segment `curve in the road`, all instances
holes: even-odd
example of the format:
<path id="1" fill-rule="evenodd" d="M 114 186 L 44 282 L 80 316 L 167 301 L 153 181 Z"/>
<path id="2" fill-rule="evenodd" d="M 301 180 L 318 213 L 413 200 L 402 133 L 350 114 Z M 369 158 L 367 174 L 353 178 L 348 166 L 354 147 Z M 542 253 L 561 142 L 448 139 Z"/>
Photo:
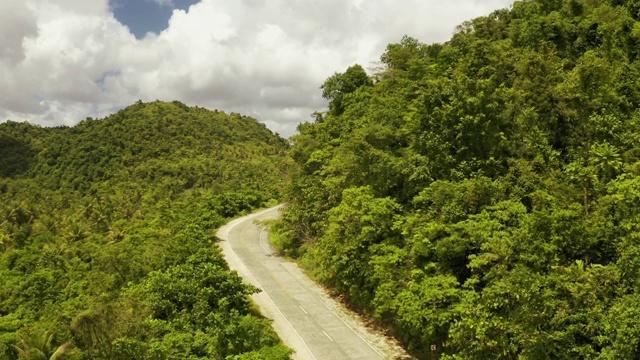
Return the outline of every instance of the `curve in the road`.
<path id="1" fill-rule="evenodd" d="M 324 360 L 361 359 L 382 359 L 383 355 L 375 346 L 371 344 L 327 304 L 330 299 L 324 298 L 318 287 L 293 264 L 276 256 L 268 241 L 268 234 L 257 226 L 253 221 L 275 218 L 279 215 L 279 207 L 275 207 L 233 221 L 221 228 L 217 235 L 226 258 L 231 268 L 236 270 L 245 280 L 263 290 L 254 296 L 254 300 L 260 307 L 264 315 L 272 319 L 274 327 L 285 343 L 296 351 L 294 359 Z"/>

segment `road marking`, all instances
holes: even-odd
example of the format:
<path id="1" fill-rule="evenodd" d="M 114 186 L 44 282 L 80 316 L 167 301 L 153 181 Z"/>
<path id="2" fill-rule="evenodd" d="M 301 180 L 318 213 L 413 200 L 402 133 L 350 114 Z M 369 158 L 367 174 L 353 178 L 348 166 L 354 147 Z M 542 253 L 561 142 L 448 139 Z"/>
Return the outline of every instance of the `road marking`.
<path id="1" fill-rule="evenodd" d="M 266 256 L 271 255 L 281 267 L 286 271 L 304 288 L 331 313 L 348 328 L 370 348 L 382 358 L 384 358 L 380 352 L 352 327 L 339 315 L 329 307 L 323 298 L 316 294 L 314 290 L 302 283 L 300 279 L 285 266 L 285 262 L 278 256 L 274 253 L 273 249 L 269 250 L 270 244 L 265 244 L 265 240 L 262 236 L 266 233 L 262 228 L 259 234 L 259 242 L 261 247 L 267 252 Z M 292 294 L 283 285 L 271 270 L 267 268 L 265 262 L 261 260 L 262 254 L 255 253 L 246 246 L 244 233 L 246 229 L 242 229 L 240 233 L 240 238 L 239 245 L 248 251 L 248 253 L 262 265 L 272 279 L 274 279 L 287 294 L 291 298 L 293 298 Z M 262 291 L 266 298 L 294 332 L 313 360 L 318 360 L 311 351 L 307 344 L 302 337 L 283 313 L 266 291 Z M 229 224 L 220 232 L 223 238 L 227 237 L 230 233 L 232 229 L 246 221 L 249 221 L 268 211 L 272 211 L 274 209 L 267 209 L 251 216 L 234 220 L 233 222 Z M 258 286 L 264 289 L 255 277 L 249 268 L 247 268 L 248 273 L 255 281 Z M 335 342 L 324 330 L 323 332 L 331 342 Z M 230 250 L 234 253 L 235 257 L 239 258 L 232 246 L 230 246 Z M 306 314 L 306 309 L 301 308 Z"/>
<path id="2" fill-rule="evenodd" d="M 328 310 L 345 325 L 358 337 L 376 353 L 382 358 L 384 358 L 383 354 L 375 347 L 371 344 L 362 336 L 350 325 L 338 314 L 326 304 L 324 299 L 320 298 L 314 291 L 300 281 L 300 279 L 288 269 L 283 265 L 284 263 L 280 258 L 280 256 L 274 256 L 274 257 L 281 267 L 285 270 L 304 288 L 324 306 Z M 268 233 L 261 229 L 260 236 L 260 242 L 262 246 L 262 237 L 263 233 Z"/>
<path id="3" fill-rule="evenodd" d="M 258 255 L 262 254 L 257 254 L 247 247 L 243 241 L 241 241 L 241 246 L 249 252 L 263 267 L 269 275 L 285 292 L 291 299 L 294 299 L 293 295 L 287 288 L 279 279 L 268 267 L 262 259 Z M 244 240 L 244 235 L 245 229 L 241 230 L 241 236 Z M 259 235 L 261 239 L 263 234 L 264 230 L 261 230 Z"/>
<path id="4" fill-rule="evenodd" d="M 259 236 L 260 240 L 260 244 L 263 249 L 264 249 L 267 254 L 272 254 L 272 251 L 268 249 L 267 248 L 263 243 L 263 238 L 262 234 L 265 232 L 264 229 L 261 228 L 261 231 Z M 268 236 L 267 237 L 268 239 Z"/>
<path id="5" fill-rule="evenodd" d="M 298 337 L 308 352 L 314 360 L 318 360 L 317 359 L 302 337 L 295 328 L 289 321 L 279 308 L 273 301 L 269 295 L 265 292 L 264 292 L 269 300 L 274 306 L 278 312 L 291 328 L 295 333 Z"/>
<path id="6" fill-rule="evenodd" d="M 302 311 L 306 314 L 308 315 L 308 312 L 301 306 L 299 306 Z"/>
<path id="7" fill-rule="evenodd" d="M 274 307 L 297 336 L 302 343 L 309 354 L 314 360 L 318 360 L 317 359 L 302 337 L 276 304 L 266 291 L 263 290 L 262 292 L 266 297 L 273 305 Z M 253 274 L 250 269 L 247 268 L 247 270 L 250 275 L 258 285 L 260 288 L 264 289 L 264 288 Z M 245 221 L 236 223 L 228 229 L 225 235 L 228 236 L 232 229 Z M 257 256 L 252 252 L 240 241 L 241 245 L 247 250 L 254 255 L 255 259 Z M 239 258 L 232 246 L 229 246 L 230 250 L 234 253 L 235 256 Z M 241 233 L 241 237 L 243 238 L 244 229 Z M 267 211 L 264 211 L 257 214 L 259 215 Z M 271 274 L 272 278 L 274 276 Z"/>
<path id="8" fill-rule="evenodd" d="M 329 334 L 325 332 L 327 331 L 323 331 L 324 335 L 332 342 L 334 342 L 334 340 L 330 337 L 332 336 L 327 335 Z"/>

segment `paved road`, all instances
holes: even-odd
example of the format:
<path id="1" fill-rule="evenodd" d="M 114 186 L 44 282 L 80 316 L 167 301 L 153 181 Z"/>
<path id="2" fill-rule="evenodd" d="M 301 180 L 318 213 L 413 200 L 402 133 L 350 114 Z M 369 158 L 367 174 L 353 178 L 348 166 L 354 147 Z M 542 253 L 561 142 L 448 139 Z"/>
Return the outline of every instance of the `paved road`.
<path id="1" fill-rule="evenodd" d="M 293 359 L 325 360 L 360 359 L 383 359 L 381 352 L 365 340 L 362 330 L 349 324 L 349 319 L 342 319 L 329 300 L 323 296 L 321 290 L 298 269 L 296 265 L 276 256 L 268 241 L 268 234 L 254 224 L 254 220 L 274 218 L 279 215 L 279 208 L 271 208 L 258 213 L 235 220 L 221 228 L 217 235 L 222 240 L 220 244 L 231 268 L 236 270 L 247 281 L 264 290 L 253 297 L 264 315 L 274 320 L 273 325 L 285 343 L 296 351 Z"/>

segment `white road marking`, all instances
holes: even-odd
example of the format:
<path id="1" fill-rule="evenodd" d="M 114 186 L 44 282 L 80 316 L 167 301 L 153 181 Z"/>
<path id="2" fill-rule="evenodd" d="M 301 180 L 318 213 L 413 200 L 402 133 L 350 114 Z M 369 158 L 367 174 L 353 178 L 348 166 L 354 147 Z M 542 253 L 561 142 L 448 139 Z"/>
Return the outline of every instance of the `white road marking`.
<path id="1" fill-rule="evenodd" d="M 308 312 L 301 306 L 299 306 L 302 311 L 306 314 L 308 315 Z"/>
<path id="2" fill-rule="evenodd" d="M 267 255 L 271 254 L 271 250 L 267 249 L 263 242 L 263 236 L 262 236 L 265 231 L 263 230 L 265 229 L 261 229 L 259 236 L 260 242 L 261 247 L 264 249 Z M 268 236 L 267 237 L 268 239 Z"/>
<path id="3" fill-rule="evenodd" d="M 324 335 L 332 342 L 334 342 L 334 340 L 324 331 L 323 330 Z"/>
<path id="4" fill-rule="evenodd" d="M 285 270 L 304 288 L 308 290 L 310 294 L 314 297 L 328 310 L 345 325 L 358 337 L 366 344 L 376 353 L 382 358 L 384 358 L 383 354 L 375 347 L 371 344 L 362 336 L 350 325 L 339 315 L 326 304 L 325 301 L 315 294 L 315 292 L 308 287 L 299 280 L 298 277 L 283 265 L 284 262 L 278 257 L 280 256 L 275 256 L 276 261 L 279 262 L 281 267 Z M 260 239 L 260 243 L 265 251 L 266 249 L 262 242 L 263 238 L 263 234 L 266 233 L 262 228 L 259 235 Z M 334 340 L 329 337 L 332 341 Z"/>
<path id="5" fill-rule="evenodd" d="M 266 297 L 273 305 L 278 312 L 290 327 L 297 336 L 313 359 L 318 360 L 317 359 L 302 337 L 295 328 L 286 317 L 272 299 L 266 291 L 264 291 L 264 288 L 251 272 L 249 269 L 248 271 L 250 275 L 259 287 L 263 289 L 263 293 L 267 296 Z M 238 222 L 233 225 L 227 232 L 227 237 L 231 230 L 242 222 Z M 230 248 L 236 257 L 239 256 L 235 252 L 231 246 Z M 250 252 L 252 252 L 244 245 L 241 241 L 241 245 Z M 266 211 L 264 211 L 257 214 L 258 215 Z M 241 233 L 244 233 L 244 229 Z"/>
<path id="6" fill-rule="evenodd" d="M 259 242 L 261 247 L 266 252 L 265 256 L 273 256 L 274 260 L 298 282 L 301 286 L 309 291 L 311 295 L 315 298 L 341 322 L 345 325 L 370 348 L 382 358 L 380 351 L 366 340 L 337 313 L 330 308 L 323 298 L 322 298 L 313 290 L 301 281 L 294 273 L 284 266 L 285 262 L 278 256 L 265 238 L 268 239 L 267 232 L 260 228 L 259 237 Z M 268 209 L 244 218 L 236 219 L 219 230 L 218 235 L 223 240 L 227 238 L 232 229 L 241 223 L 257 217 L 274 209 Z M 265 290 L 263 293 L 282 318 L 293 331 L 310 356 L 315 360 L 317 360 L 302 337 L 285 316 Z M 265 255 L 259 256 L 259 254 L 249 250 L 241 239 L 240 244 L 246 250 L 259 262 L 265 265 L 262 259 Z M 248 275 L 254 280 L 257 286 L 264 289 L 251 271 L 247 268 Z M 271 277 L 288 293 L 288 290 L 278 280 L 272 272 L 267 269 Z M 234 258 L 240 259 L 233 249 L 233 247 L 229 246 Z M 332 342 L 336 342 L 324 331 L 324 335 Z M 306 310 L 300 306 L 301 310 L 307 314 Z M 243 234 L 245 229 L 241 230 L 241 238 Z"/>

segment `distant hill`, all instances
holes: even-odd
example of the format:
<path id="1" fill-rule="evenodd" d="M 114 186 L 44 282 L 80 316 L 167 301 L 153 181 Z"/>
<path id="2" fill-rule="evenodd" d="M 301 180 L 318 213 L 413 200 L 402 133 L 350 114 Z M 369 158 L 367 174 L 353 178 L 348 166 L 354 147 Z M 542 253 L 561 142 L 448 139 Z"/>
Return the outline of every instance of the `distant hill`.
<path id="1" fill-rule="evenodd" d="M 290 153 L 295 164 L 288 196 L 288 208 L 277 239 L 282 250 L 301 257 L 301 263 L 353 305 L 393 331 L 418 358 L 431 358 L 431 344 L 436 346 L 438 359 L 640 359 L 640 332 L 636 323 L 640 312 L 640 220 L 640 2 L 633 0 L 527 0 L 461 24 L 450 40 L 443 44 L 424 44 L 408 36 L 388 46 L 377 72 L 368 75 L 358 64 L 332 76 L 322 85 L 323 95 L 330 101 L 329 112 L 316 114 L 317 122 L 301 124 Z"/>
<path id="2" fill-rule="evenodd" d="M 192 108 L 176 101 L 171 103 L 156 102 L 146 104 L 140 103 L 130 106 L 103 120 L 88 119 L 73 127 L 42 128 L 25 123 L 6 122 L 0 125 L 0 136 L 5 137 L 2 142 L 0 176 L 41 178 L 52 177 L 44 185 L 54 188 L 67 187 L 78 189 L 77 183 L 87 185 L 123 176 L 123 170 L 129 180 L 152 180 L 147 183 L 152 185 L 164 174 L 178 177 L 186 188 L 210 185 L 220 181 L 220 177 L 231 176 L 227 171 L 260 171 L 260 169 L 245 169 L 248 165 L 243 162 L 227 167 L 232 162 L 237 162 L 236 158 L 247 159 L 258 153 L 267 156 L 281 155 L 286 150 L 287 144 L 285 140 L 274 135 L 265 126 L 254 119 L 236 114 L 228 114 L 196 107 Z M 148 177 L 147 170 L 158 170 L 160 174 L 154 174 L 155 180 Z M 254 166 L 267 165 L 260 161 L 252 161 Z"/>
<path id="3" fill-rule="evenodd" d="M 213 230 L 230 217 L 277 202 L 282 197 L 281 180 L 286 172 L 288 143 L 254 119 L 236 114 L 159 101 L 151 103 L 138 102 L 102 120 L 87 119 L 73 127 L 44 128 L 26 123 L 6 122 L 0 125 L 0 358 L 15 359 L 42 353 L 47 359 L 57 351 L 61 359 L 288 359 L 289 353 L 265 319 L 255 315 L 247 296 L 257 289 L 243 284 L 235 272 L 230 272 L 213 241 Z"/>

